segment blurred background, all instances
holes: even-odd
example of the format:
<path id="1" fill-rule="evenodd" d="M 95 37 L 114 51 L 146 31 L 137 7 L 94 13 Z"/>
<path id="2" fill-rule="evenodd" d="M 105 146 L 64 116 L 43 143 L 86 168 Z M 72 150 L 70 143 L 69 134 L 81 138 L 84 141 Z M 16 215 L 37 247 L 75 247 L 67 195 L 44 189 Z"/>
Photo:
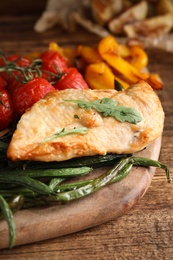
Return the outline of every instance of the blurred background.
<path id="1" fill-rule="evenodd" d="M 43 0 L 39 1 L 35 0 L 26 1 L 18 0 L 1 0 L 0 3 L 0 15 L 12 15 L 37 14 L 41 14 L 41 13 L 44 9 L 46 5 L 47 0 Z"/>
<path id="2" fill-rule="evenodd" d="M 93 41 L 101 37 L 105 37 L 110 33 L 117 37 L 141 38 L 148 45 L 160 46 L 169 50 L 173 49 L 172 45 L 173 29 L 173 0 L 148 0 L 144 1 L 136 0 L 43 0 L 39 1 L 33 0 L 28 1 L 16 0 L 0 0 L 0 39 L 12 41 L 20 35 L 20 39 L 31 39 L 33 36 L 35 40 L 46 39 L 50 40 L 56 37 L 59 39 L 59 34 L 62 43 L 65 41 L 64 37 L 69 36 L 69 33 L 76 32 L 75 37 L 68 37 L 71 45 L 71 43 L 86 41 L 91 36 Z"/>
<path id="3" fill-rule="evenodd" d="M 106 36 L 107 33 L 111 33 L 115 35 L 131 37 L 142 36 L 148 37 L 153 36 L 157 36 L 169 33 L 173 31 L 173 0 L 116 0 L 48 0 L 36 1 L 32 0 L 23 2 L 22 0 L 0 0 L 0 16 L 18 16 L 29 15 L 36 16 L 39 20 L 34 28 L 35 31 L 39 32 L 43 32 L 58 24 L 59 26 L 68 31 L 75 31 L 78 24 L 85 29 L 102 37 Z"/>

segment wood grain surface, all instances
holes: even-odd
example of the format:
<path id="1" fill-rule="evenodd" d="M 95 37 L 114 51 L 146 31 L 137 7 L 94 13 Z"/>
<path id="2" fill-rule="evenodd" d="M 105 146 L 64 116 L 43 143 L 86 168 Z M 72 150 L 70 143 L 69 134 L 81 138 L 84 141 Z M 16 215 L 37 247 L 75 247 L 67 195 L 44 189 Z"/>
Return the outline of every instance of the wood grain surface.
<path id="1" fill-rule="evenodd" d="M 117 219 L 87 230 L 41 242 L 16 247 L 12 249 L 2 249 L 0 252 L 0 259 L 49 259 L 132 259 L 173 259 L 173 185 L 167 183 L 164 171 L 157 169 L 150 186 L 144 197 L 130 210 Z M 78 44 L 82 43 L 91 44 L 97 43 L 98 37 L 85 31 L 81 27 L 75 35 L 70 35 L 57 27 L 41 35 L 33 32 L 33 26 L 38 16 L 22 16 L 18 17 L 0 16 L 0 49 L 4 50 L 7 54 L 16 53 L 22 54 L 27 52 L 46 49 L 50 41 L 56 41 L 61 44 L 65 45 Z M 162 146 L 160 156 L 160 161 L 166 164 L 170 167 L 171 172 L 173 172 L 173 159 L 172 155 L 173 147 L 173 104 L 172 100 L 173 96 L 173 53 L 154 48 L 147 50 L 149 57 L 149 70 L 160 74 L 164 83 L 164 88 L 158 94 L 162 102 L 165 113 L 165 125 L 162 140 Z"/>

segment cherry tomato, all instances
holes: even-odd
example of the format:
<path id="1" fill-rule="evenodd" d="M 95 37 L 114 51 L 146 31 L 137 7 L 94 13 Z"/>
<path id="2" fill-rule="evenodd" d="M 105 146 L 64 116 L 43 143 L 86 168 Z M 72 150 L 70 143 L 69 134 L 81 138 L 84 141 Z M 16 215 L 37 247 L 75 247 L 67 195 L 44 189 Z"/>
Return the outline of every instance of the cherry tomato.
<path id="1" fill-rule="evenodd" d="M 11 95 L 13 93 L 15 88 L 20 87 L 22 86 L 22 82 L 20 82 L 24 79 L 22 73 L 20 71 L 16 70 L 15 71 L 7 72 L 6 71 L 1 73 L 1 75 L 8 84 L 7 88 Z M 27 58 L 21 57 L 18 55 L 11 55 L 7 57 L 8 62 L 16 64 L 18 67 L 25 68 L 30 67 L 28 66 L 32 63 Z M 5 62 L 2 58 L 0 61 L 0 64 L 3 66 L 5 66 Z"/>
<path id="2" fill-rule="evenodd" d="M 63 75 L 54 85 L 55 88 L 61 90 L 72 88 L 75 89 L 87 89 L 88 87 L 88 86 L 81 73 L 75 68 L 71 67 L 71 68 L 66 69 Z"/>
<path id="3" fill-rule="evenodd" d="M 13 95 L 13 94 L 15 90 L 16 89 L 22 87 L 24 84 L 24 78 L 21 72 L 20 71 L 16 71 L 10 75 L 10 80 L 8 84 L 8 87 L 7 88 L 11 95 Z"/>
<path id="4" fill-rule="evenodd" d="M 16 88 L 13 93 L 12 98 L 13 103 L 16 113 L 20 116 L 29 108 L 35 103 L 42 98 L 49 92 L 52 91 L 56 90 L 55 89 L 47 80 L 43 78 L 37 77 L 38 78 L 34 78 L 25 84 L 21 87 L 20 88 Z"/>
<path id="5" fill-rule="evenodd" d="M 13 62 L 17 61 L 16 62 L 16 63 L 19 67 L 26 68 L 30 66 L 31 62 L 27 58 L 21 57 L 17 55 L 12 55 L 8 57 L 8 61 Z M 22 81 L 23 79 L 23 77 L 21 72 L 19 71 L 14 71 L 16 72 L 12 72 L 10 75 L 9 89 L 11 89 L 11 90 L 19 85 L 20 86 L 21 86 L 21 82 L 17 79 L 17 77 L 21 79 Z"/>
<path id="6" fill-rule="evenodd" d="M 1 75 L 0 78 L 0 91 L 5 89 L 7 85 L 7 84 L 3 77 Z"/>
<path id="7" fill-rule="evenodd" d="M 25 68 L 28 67 L 31 63 L 31 61 L 26 58 L 22 57 L 18 55 L 11 55 L 7 57 L 8 62 L 13 63 L 14 61 L 14 64 L 19 65 L 17 66 Z M 4 78 L 6 82 L 10 82 L 11 83 L 15 77 L 14 73 L 15 74 L 20 76 L 22 74 L 18 71 L 12 71 L 12 73 L 11 71 L 9 75 L 7 72 L 3 72 L 2 71 L 1 76 Z M 5 66 L 5 62 L 2 58 L 0 61 L 0 65 L 3 66 Z"/>
<path id="8" fill-rule="evenodd" d="M 0 91 L 0 130 L 2 130 L 6 128 L 11 124 L 13 120 L 14 114 L 12 103 L 10 95 L 6 89 Z"/>
<path id="9" fill-rule="evenodd" d="M 43 72 L 42 78 L 43 77 L 45 78 L 49 81 L 51 81 L 53 77 L 51 75 L 50 73 L 52 73 L 57 75 L 58 74 L 62 73 L 62 71 L 63 71 L 68 67 L 68 63 L 66 59 L 59 54 L 58 52 L 54 51 L 44 51 L 40 56 L 41 61 L 42 59 L 42 65 L 41 69 Z M 49 73 L 48 73 L 44 72 L 46 71 L 51 72 Z"/>
<path id="10" fill-rule="evenodd" d="M 15 62 L 16 60 L 16 64 L 20 67 L 28 67 L 31 63 L 31 61 L 29 59 L 22 57 L 18 55 L 11 55 L 7 57 L 7 60 L 10 62 Z"/>

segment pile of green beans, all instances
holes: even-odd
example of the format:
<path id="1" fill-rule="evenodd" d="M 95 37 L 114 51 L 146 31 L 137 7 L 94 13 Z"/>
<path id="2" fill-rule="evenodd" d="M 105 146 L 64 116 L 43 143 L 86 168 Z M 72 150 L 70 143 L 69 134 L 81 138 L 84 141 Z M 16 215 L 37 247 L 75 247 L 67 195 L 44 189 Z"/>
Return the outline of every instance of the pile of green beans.
<path id="1" fill-rule="evenodd" d="M 63 162 L 41 163 L 43 162 L 20 162 L 16 164 L 11 162 L 6 159 L 5 166 L 3 164 L 0 174 L 0 219 L 5 218 L 9 228 L 9 248 L 13 247 L 15 242 L 15 224 L 13 215 L 17 210 L 44 205 L 51 205 L 57 203 L 67 203 L 73 200 L 80 199 L 97 191 L 105 186 L 122 180 L 129 174 L 133 166 L 149 167 L 149 166 L 162 168 L 166 173 L 167 181 L 172 182 L 170 172 L 167 166 L 157 161 L 146 158 L 139 157 L 135 157 L 131 155 L 121 155 L 109 154 L 105 156 L 100 156 L 84 157 Z M 96 168 L 110 165 L 109 170 L 105 170 L 105 172 L 99 176 L 94 178 L 90 178 L 92 170 Z M 4 162 L 4 156 L 6 153 L 7 146 L 5 142 L 0 141 L 0 157 Z M 88 178 L 81 178 L 86 174 Z M 79 181 L 77 177 L 81 177 Z"/>

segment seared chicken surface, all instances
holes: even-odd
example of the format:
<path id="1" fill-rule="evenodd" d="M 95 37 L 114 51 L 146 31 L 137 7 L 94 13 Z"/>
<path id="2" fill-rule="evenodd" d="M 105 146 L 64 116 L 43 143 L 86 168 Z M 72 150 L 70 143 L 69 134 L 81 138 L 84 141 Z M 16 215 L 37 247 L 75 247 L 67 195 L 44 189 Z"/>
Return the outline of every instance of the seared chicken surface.
<path id="1" fill-rule="evenodd" d="M 159 99 L 151 87 L 145 81 L 141 81 L 124 91 L 108 90 L 78 90 L 70 89 L 59 91 L 51 92 L 31 107 L 21 118 L 13 135 L 7 154 L 10 159 L 17 160 L 61 161 L 76 157 L 97 155 L 96 154 L 104 155 L 107 153 L 133 153 L 141 150 L 162 134 L 164 122 L 164 113 Z M 107 97 L 117 101 L 119 106 L 124 106 L 136 109 L 143 118 L 139 123 L 135 124 L 127 122 L 121 122 L 110 116 L 104 117 L 94 109 L 88 110 L 84 108 L 79 108 L 76 103 L 66 102 L 66 100 L 83 100 L 91 102 L 95 100 Z M 84 127 L 89 131 L 85 134 L 75 133 L 66 135 L 45 141 L 48 138 L 62 131 L 63 129 L 67 130 Z"/>

